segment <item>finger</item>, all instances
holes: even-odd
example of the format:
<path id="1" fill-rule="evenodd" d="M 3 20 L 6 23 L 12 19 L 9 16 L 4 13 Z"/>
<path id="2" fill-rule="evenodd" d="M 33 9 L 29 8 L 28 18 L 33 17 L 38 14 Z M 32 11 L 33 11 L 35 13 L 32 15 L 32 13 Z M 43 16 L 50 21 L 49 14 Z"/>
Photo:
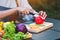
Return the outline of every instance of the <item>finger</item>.
<path id="1" fill-rule="evenodd" d="M 30 12 L 26 10 L 25 13 L 26 14 L 28 15 L 29 13 Z"/>
<path id="2" fill-rule="evenodd" d="M 26 11 L 27 14 L 29 14 L 29 11 Z"/>
<path id="3" fill-rule="evenodd" d="M 25 14 L 25 11 L 22 11 L 23 14 Z"/>
<path id="4" fill-rule="evenodd" d="M 21 11 L 25 14 L 26 14 L 26 10 Z"/>
<path id="5" fill-rule="evenodd" d="M 41 11 L 38 13 L 42 16 L 43 15 L 43 11 Z"/>
<path id="6" fill-rule="evenodd" d="M 27 15 L 27 12 L 25 10 L 25 15 Z"/>
<path id="7" fill-rule="evenodd" d="M 44 12 L 43 18 L 44 20 L 47 16 L 46 12 Z"/>
<path id="8" fill-rule="evenodd" d="M 46 11 L 45 13 L 45 17 L 47 17 Z"/>
<path id="9" fill-rule="evenodd" d="M 30 12 L 26 11 L 25 14 L 28 15 L 29 13 Z"/>
<path id="10" fill-rule="evenodd" d="M 46 16 L 46 12 L 44 12 L 43 15 L 44 18 Z"/>

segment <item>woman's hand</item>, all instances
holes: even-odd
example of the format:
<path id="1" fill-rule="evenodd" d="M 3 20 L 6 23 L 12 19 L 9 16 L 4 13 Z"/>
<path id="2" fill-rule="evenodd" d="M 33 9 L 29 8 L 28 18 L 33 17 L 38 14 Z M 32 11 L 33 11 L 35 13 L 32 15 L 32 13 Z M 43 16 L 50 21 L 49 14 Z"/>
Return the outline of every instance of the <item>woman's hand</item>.
<path id="1" fill-rule="evenodd" d="M 18 7 L 18 11 L 19 11 L 26 15 L 29 14 L 29 10 L 26 8 Z"/>
<path id="2" fill-rule="evenodd" d="M 40 14 L 41 18 L 45 20 L 45 19 L 47 16 L 46 12 L 42 11 L 39 11 L 39 16 Z"/>

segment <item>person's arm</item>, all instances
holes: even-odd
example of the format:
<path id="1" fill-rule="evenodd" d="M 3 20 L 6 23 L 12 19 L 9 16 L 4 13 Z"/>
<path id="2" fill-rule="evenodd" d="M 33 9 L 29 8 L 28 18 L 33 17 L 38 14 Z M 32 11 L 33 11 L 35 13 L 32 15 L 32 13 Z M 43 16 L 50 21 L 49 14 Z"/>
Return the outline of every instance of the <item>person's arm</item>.
<path id="1" fill-rule="evenodd" d="M 0 18 L 4 18 L 5 17 L 13 14 L 17 12 L 17 9 L 15 8 L 13 9 L 6 10 L 4 11 L 0 11 Z"/>

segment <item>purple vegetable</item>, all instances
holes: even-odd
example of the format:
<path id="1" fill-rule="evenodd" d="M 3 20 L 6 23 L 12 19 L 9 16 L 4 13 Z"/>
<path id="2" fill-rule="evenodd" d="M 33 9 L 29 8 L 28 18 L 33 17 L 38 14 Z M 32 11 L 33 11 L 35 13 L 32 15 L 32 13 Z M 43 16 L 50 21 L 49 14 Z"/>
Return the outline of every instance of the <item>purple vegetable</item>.
<path id="1" fill-rule="evenodd" d="M 19 23 L 21 24 L 16 24 L 16 31 L 19 32 L 27 33 L 27 29 L 24 23 Z"/>

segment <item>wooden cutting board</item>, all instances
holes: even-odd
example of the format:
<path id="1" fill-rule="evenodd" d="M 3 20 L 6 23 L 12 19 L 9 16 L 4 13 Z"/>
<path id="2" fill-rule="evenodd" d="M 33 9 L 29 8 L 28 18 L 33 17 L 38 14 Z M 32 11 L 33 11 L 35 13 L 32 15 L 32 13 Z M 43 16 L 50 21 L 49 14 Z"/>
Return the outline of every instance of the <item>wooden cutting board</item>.
<path id="1" fill-rule="evenodd" d="M 37 25 L 34 23 L 32 23 L 28 25 L 27 23 L 26 26 L 29 32 L 38 33 L 48 29 L 52 27 L 53 27 L 53 23 L 47 22 L 43 22 L 45 23 L 39 25 L 38 24 L 39 28 L 35 28 L 34 30 L 29 27 L 29 26 L 33 24 L 33 25 Z M 32 27 L 33 27 L 33 26 L 32 25 Z"/>

